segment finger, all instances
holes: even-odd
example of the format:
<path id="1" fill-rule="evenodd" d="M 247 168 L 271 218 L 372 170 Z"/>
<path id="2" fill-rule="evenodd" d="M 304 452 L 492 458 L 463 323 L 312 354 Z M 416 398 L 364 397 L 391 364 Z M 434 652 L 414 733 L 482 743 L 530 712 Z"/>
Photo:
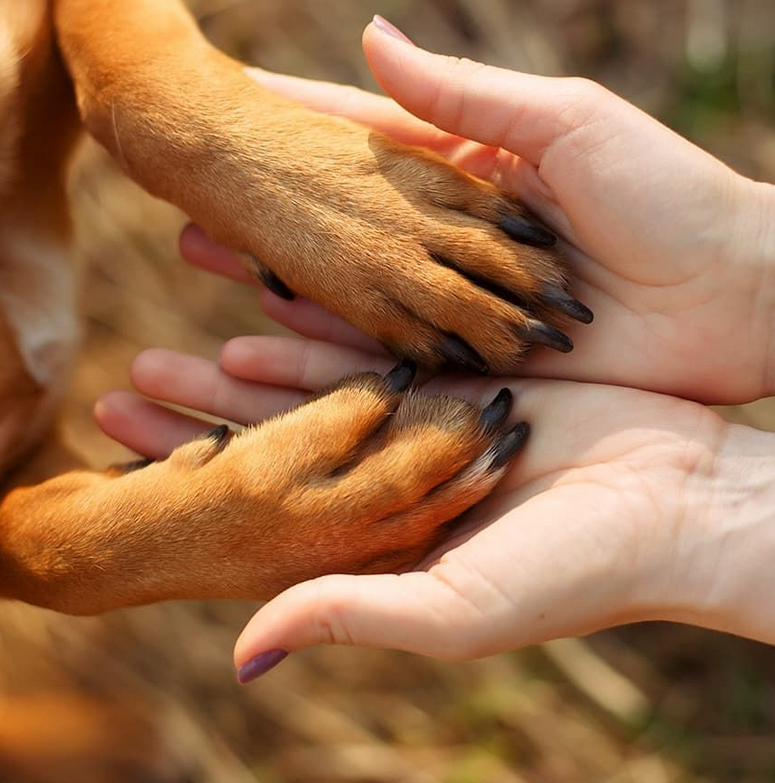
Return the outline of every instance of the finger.
<path id="1" fill-rule="evenodd" d="M 179 240 L 179 246 L 181 254 L 188 263 L 206 270 L 237 281 L 250 284 L 256 284 L 255 278 L 244 269 L 230 249 L 214 241 L 200 228 L 193 224 L 189 224 L 182 230 Z"/>
<path id="2" fill-rule="evenodd" d="M 151 349 L 139 354 L 131 368 L 132 381 L 138 391 L 147 396 L 243 424 L 249 424 L 291 408 L 307 399 L 309 392 L 316 392 L 350 373 L 371 370 L 384 374 L 394 365 L 393 360 L 321 343 L 288 337 L 242 337 L 228 342 L 221 351 L 221 368 L 207 360 L 163 349 Z M 116 391 L 102 397 L 95 407 L 95 417 L 106 434 L 137 452 L 157 459 L 166 457 L 176 447 L 210 428 L 212 424 L 171 410 L 130 392 Z"/>
<path id="3" fill-rule="evenodd" d="M 273 320 L 302 336 L 315 340 L 323 341 L 382 356 L 388 354 L 377 341 L 361 332 L 342 319 L 309 300 L 298 298 L 292 301 L 287 301 L 267 291 L 262 291 L 258 297 L 264 313 Z"/>
<path id="4" fill-rule="evenodd" d="M 344 117 L 373 128 L 407 144 L 430 147 L 442 152 L 459 145 L 461 138 L 445 133 L 432 125 L 416 118 L 392 100 L 355 87 L 279 74 L 256 68 L 247 68 L 248 75 L 267 89 L 303 104 L 312 110 Z"/>
<path id="5" fill-rule="evenodd" d="M 127 391 L 114 391 L 106 394 L 97 401 L 94 411 L 96 421 L 105 434 L 141 455 L 155 459 L 164 459 L 178 446 L 191 440 L 212 427 L 212 423 L 205 422 L 165 408 Z"/>
<path id="6" fill-rule="evenodd" d="M 238 670 L 250 672 L 249 661 L 275 649 L 289 652 L 317 644 L 344 644 L 403 650 L 454 660 L 458 645 L 455 639 L 461 639 L 473 618 L 470 605 L 442 582 L 422 571 L 398 575 L 355 576 L 345 575 L 327 576 L 292 587 L 261 608 L 244 629 L 235 646 L 234 660 Z"/>
<path id="7" fill-rule="evenodd" d="M 582 112 L 569 111 L 578 103 L 589 83 L 582 80 L 564 79 L 531 75 L 485 65 L 464 59 L 431 53 L 387 33 L 373 21 L 364 31 L 363 46 L 369 65 L 382 88 L 412 114 L 447 132 L 475 140 L 492 147 L 503 147 L 538 166 L 545 151 L 561 136 L 574 130 L 583 116 Z"/>
<path id="8" fill-rule="evenodd" d="M 164 349 L 150 349 L 139 354 L 133 362 L 130 373 L 133 385 L 142 394 L 164 402 L 182 406 L 214 416 L 243 424 L 255 423 L 301 403 L 308 397 L 305 391 L 295 388 L 285 388 L 260 382 L 263 378 L 255 378 L 260 383 L 249 383 L 234 377 L 214 363 L 200 358 Z M 256 364 L 263 363 L 263 357 L 260 342 L 253 354 Z"/>
<path id="9" fill-rule="evenodd" d="M 325 342 L 289 337 L 261 336 L 236 337 L 224 345 L 219 359 L 221 368 L 231 376 L 238 379 L 311 392 L 315 392 L 335 382 L 345 375 L 370 370 L 383 374 L 395 365 L 394 359 L 354 350 Z"/>
<path id="10" fill-rule="evenodd" d="M 647 258 L 658 257 L 652 246 L 661 233 L 653 230 L 654 225 L 680 226 L 681 236 L 695 240 L 695 232 L 674 219 L 676 200 L 663 198 L 664 193 L 680 194 L 689 208 L 700 201 L 699 217 L 707 223 L 707 211 L 727 202 L 731 172 L 727 167 L 628 102 L 588 79 L 537 76 L 501 69 L 458 58 L 430 53 L 385 32 L 374 21 L 365 29 L 363 43 L 368 62 L 383 89 L 410 112 L 447 132 L 469 138 L 494 148 L 502 147 L 538 169 L 540 176 L 577 230 L 582 248 L 596 258 L 632 244 L 634 230 L 650 250 Z M 516 166 L 512 179 L 515 190 L 530 179 L 524 166 Z M 699 192 L 695 186 L 699 172 L 708 186 Z M 674 231 L 665 231 L 668 247 L 674 239 Z M 656 164 L 653 150 L 660 150 Z M 697 230 L 708 230 L 704 223 Z"/>
<path id="11" fill-rule="evenodd" d="M 380 131 L 405 144 L 430 148 L 444 156 L 451 162 L 475 175 L 506 187 L 519 163 L 503 150 L 482 145 L 442 130 L 413 116 L 391 99 L 350 86 L 299 78 L 256 69 L 247 69 L 249 75 L 266 88 L 302 103 L 313 110 L 345 117 Z"/>
<path id="12" fill-rule="evenodd" d="M 234 657 L 242 682 L 261 672 L 261 663 L 281 651 L 290 652 L 318 644 L 343 644 L 402 650 L 448 660 L 467 660 L 568 635 L 582 635 L 615 624 L 660 616 L 663 609 L 647 588 L 639 595 L 639 577 L 654 567 L 655 547 L 633 547 L 635 525 L 626 516 L 621 494 L 578 482 L 537 495 L 485 525 L 468 542 L 449 552 L 427 572 L 369 576 L 336 575 L 319 578 L 290 588 L 260 609 L 247 625 L 236 643 Z"/>

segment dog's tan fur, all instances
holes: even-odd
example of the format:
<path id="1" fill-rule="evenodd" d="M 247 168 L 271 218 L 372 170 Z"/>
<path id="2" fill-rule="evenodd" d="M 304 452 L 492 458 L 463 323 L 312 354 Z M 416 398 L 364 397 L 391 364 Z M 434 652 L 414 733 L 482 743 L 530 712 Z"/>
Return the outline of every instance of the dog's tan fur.
<path id="1" fill-rule="evenodd" d="M 488 493 L 505 468 L 492 460 L 500 435 L 483 426 L 478 409 L 459 401 L 397 392 L 388 380 L 369 374 L 349 378 L 297 410 L 227 440 L 218 433 L 183 446 L 167 460 L 127 474 L 81 470 L 50 432 L 77 341 L 65 177 L 82 123 L 144 188 L 180 206 L 219 240 L 243 251 L 253 272 L 271 271 L 294 292 L 317 300 L 397 351 L 433 368 L 450 359 L 470 364 L 470 354 L 446 343 L 450 334 L 461 338 L 495 371 L 511 371 L 530 343 L 519 330 L 538 318 L 558 320 L 541 295 L 542 286 L 564 284 L 563 264 L 553 251 L 516 245 L 495 226 L 504 212 L 520 211 L 509 198 L 425 152 L 409 149 L 343 120 L 316 116 L 259 88 L 238 65 L 207 45 L 179 0 L 0 0 L 0 480 L 0 595 L 76 614 L 173 598 L 271 596 L 291 583 L 326 572 L 378 572 L 412 565 L 443 532 L 443 525 Z M 158 738 L 144 716 L 66 695 L 4 704 L 0 716 L 0 776 L 45 783 L 59 779 L 64 768 L 71 783 L 136 779 L 136 767 L 167 781 L 156 748 Z M 530 314 L 471 282 L 482 277 L 516 293 L 533 307 Z"/>
<path id="2" fill-rule="evenodd" d="M 209 46 L 179 0 L 24 0 L 0 0 L 0 83 L 1 133 L 0 304 L 0 467 L 9 468 L 41 438 L 62 387 L 75 330 L 45 322 L 61 307 L 63 324 L 71 307 L 51 295 L 68 289 L 66 250 L 70 232 L 65 193 L 66 170 L 77 133 L 68 70 L 83 122 L 135 180 L 152 193 L 179 205 L 218 239 L 242 251 L 259 272 L 269 270 L 293 291 L 319 301 L 396 350 L 435 367 L 449 359 L 449 338 L 466 347 L 463 365 L 478 351 L 480 369 L 511 370 L 530 342 L 519 332 L 540 317 L 557 318 L 541 296 L 546 284 L 564 285 L 563 265 L 553 251 L 515 245 L 496 225 L 503 214 L 521 212 L 505 195 L 423 151 L 407 148 L 343 120 L 317 116 L 258 87 L 237 64 Z M 366 375 L 349 378 L 312 403 L 225 441 L 215 436 L 181 447 L 167 460 L 127 474 L 78 471 L 9 492 L 0 505 L 0 594 L 76 614 L 172 598 L 227 597 L 267 598 L 293 582 L 331 571 L 374 572 L 411 565 L 439 536 L 443 525 L 486 494 L 504 470 L 492 462 L 497 435 L 481 425 L 479 411 L 463 402 L 396 393 L 387 379 Z M 471 282 L 483 278 L 515 292 L 533 308 L 529 313 Z"/>
<path id="3" fill-rule="evenodd" d="M 72 91 L 53 43 L 50 4 L 39 0 L 22 3 L 5 0 L 0 3 L 0 302 L 0 454 L 0 471 L 4 472 L 40 439 L 62 392 L 76 336 L 72 277 L 67 254 L 71 231 L 65 188 L 66 166 L 77 135 L 77 115 L 72 106 Z"/>

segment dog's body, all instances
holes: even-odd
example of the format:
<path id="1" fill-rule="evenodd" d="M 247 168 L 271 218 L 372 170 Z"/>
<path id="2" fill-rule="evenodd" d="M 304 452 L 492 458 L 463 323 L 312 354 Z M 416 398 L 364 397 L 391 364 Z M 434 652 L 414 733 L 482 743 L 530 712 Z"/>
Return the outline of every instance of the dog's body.
<path id="1" fill-rule="evenodd" d="M 547 231 L 528 223 L 516 204 L 499 192 L 421 151 L 405 148 L 342 120 L 318 117 L 257 87 L 236 63 L 209 47 L 178 0 L 25 0 L 0 1 L 0 111 L 0 169 L 3 209 L 0 231 L 0 336 L 4 357 L 0 372 L 0 466 L 7 471 L 42 438 L 62 389 L 77 334 L 72 308 L 73 286 L 67 253 L 70 231 L 64 180 L 77 132 L 69 70 L 83 123 L 141 186 L 181 207 L 218 239 L 244 252 L 255 272 L 272 287 L 313 297 L 394 349 L 433 367 L 446 362 L 481 372 L 510 370 L 532 342 L 569 350 L 567 338 L 544 320 L 579 311 L 565 291 L 564 270 Z M 377 571 L 409 565 L 438 538 L 443 525 L 484 496 L 504 471 L 510 447 L 471 405 L 402 393 L 410 380 L 405 369 L 388 378 L 360 375 L 298 410 L 231 439 L 215 436 L 182 447 L 167 460 L 126 475 L 80 471 L 9 492 L 0 505 L 0 594 L 76 614 L 171 598 L 220 597 L 267 598 L 293 582 L 328 571 Z"/>
<path id="2" fill-rule="evenodd" d="M 328 571 L 380 571 L 412 564 L 441 534 L 444 524 L 484 496 L 497 481 L 518 443 L 497 433 L 506 410 L 501 403 L 485 415 L 463 402 L 402 394 L 411 376 L 406 367 L 387 377 L 360 375 L 296 411 L 228 440 L 221 431 L 179 449 L 167 460 L 131 473 L 89 473 L 51 434 L 52 423 L 78 341 L 66 178 L 81 123 L 144 188 L 180 206 L 217 238 L 246 253 L 253 272 L 281 293 L 294 292 L 319 300 L 398 352 L 432 367 L 447 363 L 477 372 L 510 370 L 532 342 L 567 349 L 568 343 L 552 325 L 562 313 L 584 319 L 584 312 L 565 292 L 563 266 L 546 231 L 530 224 L 504 195 L 431 157 L 334 118 L 317 117 L 256 87 L 238 65 L 209 47 L 177 0 L 0 0 L 0 524 L 0 595 L 78 614 L 170 598 L 269 597 L 290 583 Z M 15 703 L 0 713 L 0 777 L 41 782 L 60 781 L 64 763 L 70 783 L 134 780 L 137 767 L 154 780 L 178 780 L 161 769 L 144 718 L 58 696 L 50 702 Z M 41 720 L 60 741 L 42 748 Z M 170 654 L 168 674 L 178 665 Z"/>
<path id="3" fill-rule="evenodd" d="M 68 255 L 71 231 L 65 188 L 66 165 L 77 136 L 77 115 L 72 106 L 71 89 L 53 43 L 53 30 L 49 22 L 51 11 L 44 2 L 16 3 L 0 2 L 0 246 L 3 252 L 0 267 L 0 347 L 3 358 L 0 369 L 0 469 L 4 474 L 45 432 L 62 391 L 76 345 L 75 284 Z"/>

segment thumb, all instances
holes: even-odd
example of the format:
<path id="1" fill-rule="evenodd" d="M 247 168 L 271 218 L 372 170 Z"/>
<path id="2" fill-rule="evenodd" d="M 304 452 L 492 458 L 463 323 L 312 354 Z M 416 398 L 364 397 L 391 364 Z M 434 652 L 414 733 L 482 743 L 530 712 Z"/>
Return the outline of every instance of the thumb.
<path id="1" fill-rule="evenodd" d="M 489 66 L 463 58 L 431 53 L 414 45 L 388 22 L 377 15 L 363 33 L 363 48 L 371 70 L 383 89 L 412 114 L 446 132 L 493 147 L 500 147 L 537 166 L 542 165 L 542 176 L 567 180 L 569 164 L 578 169 L 589 158 L 588 173 L 594 175 L 598 165 L 612 155 L 644 157 L 643 147 L 647 147 L 647 161 L 655 147 L 667 149 L 678 159 L 689 154 L 701 156 L 705 161 L 713 159 L 630 103 L 594 81 L 577 77 L 546 77 Z"/>
<path id="2" fill-rule="evenodd" d="M 485 65 L 466 59 L 432 53 L 417 47 L 381 17 L 377 17 L 366 27 L 363 37 L 364 51 L 372 72 L 382 88 L 411 113 L 445 131 L 494 147 L 502 147 L 537 166 L 548 148 L 567 134 L 599 117 L 596 110 L 605 106 L 605 102 L 627 104 L 599 85 L 586 79 L 537 76 Z"/>
<path id="3" fill-rule="evenodd" d="M 635 257 L 638 263 L 658 257 L 653 248 L 670 251 L 674 243 L 707 236 L 715 240 L 714 232 L 728 225 L 716 217 L 729 202 L 731 169 L 637 108 L 596 83 L 586 79 L 537 76 L 484 65 L 469 60 L 430 53 L 414 45 L 383 19 L 377 17 L 364 31 L 363 44 L 368 63 L 382 88 L 409 112 L 448 133 L 506 150 L 531 166 L 516 167 L 513 183 L 505 187 L 527 196 L 530 204 L 579 247 L 595 258 L 621 258 L 623 248 L 642 245 L 649 252 Z M 552 207 L 552 201 L 561 208 L 568 225 Z M 654 232 L 654 225 L 665 225 L 671 230 Z M 549 188 L 548 193 L 534 179 L 536 169 L 541 183 Z M 673 219 L 679 211 L 683 220 Z"/>
<path id="4" fill-rule="evenodd" d="M 234 657 L 240 682 L 245 683 L 264 673 L 282 660 L 288 652 L 319 644 L 343 644 L 403 650 L 444 659 L 462 659 L 475 656 L 470 635 L 462 631 L 472 618 L 472 608 L 455 589 L 425 571 L 412 573 L 358 576 L 344 575 L 325 576 L 291 587 L 261 608 L 248 623 L 236 643 Z"/>

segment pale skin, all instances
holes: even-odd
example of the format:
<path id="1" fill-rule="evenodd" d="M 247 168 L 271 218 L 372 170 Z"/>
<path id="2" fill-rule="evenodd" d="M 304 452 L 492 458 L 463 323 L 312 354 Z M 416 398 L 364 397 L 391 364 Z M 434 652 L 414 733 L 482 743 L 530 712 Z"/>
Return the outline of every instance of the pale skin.
<path id="1" fill-rule="evenodd" d="M 407 650 L 448 659 L 465 659 L 642 619 L 666 619 L 698 624 L 775 643 L 775 614 L 758 598 L 774 588 L 770 565 L 775 551 L 775 436 L 725 422 L 699 402 L 745 402 L 774 392 L 771 338 L 775 324 L 775 244 L 771 216 L 775 211 L 775 188 L 747 180 L 603 88 L 582 80 L 529 76 L 426 53 L 379 24 L 371 24 L 363 37 L 371 69 L 394 102 L 349 88 L 257 72 L 260 83 L 321 110 L 344 114 L 407 141 L 434 147 L 457 163 L 515 193 L 573 246 L 574 293 L 596 313 L 595 324 L 570 330 L 577 349 L 567 357 L 537 350 L 524 366 L 526 375 L 555 380 L 433 379 L 428 386 L 486 402 L 504 384 L 516 394 L 515 416 L 534 424 L 528 447 L 490 497 L 467 514 L 458 533 L 414 572 L 398 575 L 325 577 L 293 587 L 264 606 L 249 623 L 235 647 L 238 667 L 263 654 L 323 643 L 349 643 Z M 217 364 L 160 350 L 143 353 L 134 364 L 133 383 L 146 396 L 248 424 L 294 404 L 348 371 L 389 368 L 393 362 L 369 340 L 306 301 L 285 302 L 262 290 L 261 301 L 268 314 L 310 339 L 241 337 L 225 345 Z M 101 400 L 96 414 L 104 431 L 143 454 L 160 457 L 208 425 L 118 391 Z M 243 280 L 233 256 L 192 227 L 184 232 L 180 246 L 190 262 Z"/>

